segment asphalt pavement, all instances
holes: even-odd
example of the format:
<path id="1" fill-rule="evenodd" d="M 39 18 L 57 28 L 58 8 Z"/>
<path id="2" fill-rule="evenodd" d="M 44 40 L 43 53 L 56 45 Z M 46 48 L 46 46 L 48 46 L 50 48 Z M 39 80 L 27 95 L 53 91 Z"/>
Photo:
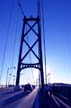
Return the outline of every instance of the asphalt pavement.
<path id="1" fill-rule="evenodd" d="M 0 89 L 0 108 L 71 108 L 71 102 L 69 98 L 61 94 L 57 93 L 54 94 L 46 91 L 46 92 L 43 97 L 42 94 L 37 86 L 32 92 L 24 92 L 23 90 L 15 92 L 13 88 L 10 88 Z"/>

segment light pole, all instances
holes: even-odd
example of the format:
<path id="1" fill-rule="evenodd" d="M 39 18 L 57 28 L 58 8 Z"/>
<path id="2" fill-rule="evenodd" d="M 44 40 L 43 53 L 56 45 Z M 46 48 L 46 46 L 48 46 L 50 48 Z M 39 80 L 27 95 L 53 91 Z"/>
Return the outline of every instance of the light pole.
<path id="1" fill-rule="evenodd" d="M 7 69 L 7 73 L 6 80 L 6 88 L 9 83 L 10 85 L 10 77 L 12 76 L 12 72 L 11 74 L 9 74 L 9 70 L 12 69 L 16 69 L 16 67 L 11 67 Z M 8 79 L 8 74 L 10 76 L 9 78 L 9 82 Z"/>
<path id="2" fill-rule="evenodd" d="M 12 81 L 12 79 L 13 69 L 16 69 L 16 67 L 12 67 L 11 69 L 12 69 L 10 77 L 10 81 Z"/>
<path id="3" fill-rule="evenodd" d="M 13 75 L 13 84 L 14 86 L 15 79 L 15 75 Z"/>
<path id="4" fill-rule="evenodd" d="M 13 74 L 9 73 L 9 77 L 8 86 L 10 85 L 11 77 L 11 75 Z"/>
<path id="5" fill-rule="evenodd" d="M 25 74 L 21 73 L 19 74 L 22 76 Z M 23 81 L 24 83 L 24 80 Z"/>
<path id="6" fill-rule="evenodd" d="M 8 78 L 9 68 L 7 70 L 6 82 L 6 88 L 7 86 Z"/>
<path id="7" fill-rule="evenodd" d="M 48 78 L 50 75 L 50 73 L 48 73 L 47 76 Z M 48 84 L 49 82 L 49 77 L 48 79 Z"/>

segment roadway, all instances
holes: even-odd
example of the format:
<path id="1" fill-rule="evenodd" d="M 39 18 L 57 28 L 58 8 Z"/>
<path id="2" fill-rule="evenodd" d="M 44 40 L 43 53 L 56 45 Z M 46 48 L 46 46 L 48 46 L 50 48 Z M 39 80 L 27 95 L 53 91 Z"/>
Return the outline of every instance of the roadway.
<path id="1" fill-rule="evenodd" d="M 50 94 L 49 92 L 48 96 L 45 96 L 45 108 L 71 108 L 71 100 L 69 100 L 69 98 L 64 96 L 57 93 L 55 94 Z"/>
<path id="2" fill-rule="evenodd" d="M 26 93 L 25 94 L 23 90 L 16 92 L 15 92 L 12 87 L 10 90 L 10 88 L 2 89 L 0 89 L 0 108 L 39 108 L 40 104 L 39 106 L 39 103 L 41 104 L 41 102 L 39 102 L 39 93 L 39 88 L 36 87 L 32 92 L 28 93 L 28 92 Z M 42 108 L 71 108 L 71 101 L 70 103 L 71 99 L 70 101 L 69 98 L 64 96 L 65 95 L 61 95 L 58 93 L 54 94 L 46 93 L 46 95 L 44 97 L 44 107 Z"/>
<path id="3" fill-rule="evenodd" d="M 36 87 L 31 93 L 27 92 L 25 94 L 23 90 L 16 92 L 13 91 L 13 89 L 10 89 L 0 90 L 0 108 L 34 108 L 32 107 L 36 108 L 37 107 L 38 108 L 39 104 L 37 100 L 35 103 L 36 98 L 38 101 L 38 88 Z"/>

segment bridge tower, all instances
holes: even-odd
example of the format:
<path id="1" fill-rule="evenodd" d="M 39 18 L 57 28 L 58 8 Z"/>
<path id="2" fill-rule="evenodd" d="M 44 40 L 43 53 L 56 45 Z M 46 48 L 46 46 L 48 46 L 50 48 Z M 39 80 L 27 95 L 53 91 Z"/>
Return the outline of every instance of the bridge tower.
<path id="1" fill-rule="evenodd" d="M 44 88 L 44 82 L 43 67 L 42 53 L 41 38 L 41 33 L 40 18 L 38 17 L 34 18 L 32 17 L 28 18 L 24 16 L 23 23 L 22 33 L 20 45 L 19 57 L 18 62 L 17 74 L 16 81 L 16 87 L 20 86 L 19 85 L 20 79 L 20 72 L 26 68 L 35 68 L 39 70 L 40 72 L 41 83 L 41 87 Z M 24 60 L 31 51 L 35 57 L 36 58 L 38 62 L 34 63 L 25 63 Z M 36 37 L 35 41 L 31 47 L 30 45 L 26 40 L 25 38 L 29 35 L 31 39 L 32 40 L 31 36 L 32 34 L 30 36 L 29 33 L 30 34 L 30 32 L 34 33 L 34 34 Z M 23 46 L 25 42 L 26 46 L 27 44 L 28 50 L 25 55 L 24 53 L 23 55 Z M 38 55 L 35 53 L 37 52 L 32 49 L 36 46 L 37 42 L 38 44 L 37 48 L 38 46 Z M 26 30 L 26 26 L 28 26 L 27 31 Z M 36 29 L 33 28 L 36 26 Z"/>

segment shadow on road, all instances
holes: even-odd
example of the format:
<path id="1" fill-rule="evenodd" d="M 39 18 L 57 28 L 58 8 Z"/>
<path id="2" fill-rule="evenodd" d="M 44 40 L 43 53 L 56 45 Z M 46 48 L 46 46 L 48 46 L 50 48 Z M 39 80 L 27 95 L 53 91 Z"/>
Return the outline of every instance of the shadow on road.
<path id="1" fill-rule="evenodd" d="M 8 103 L 8 105 L 14 102 L 19 100 L 29 94 L 29 92 L 23 92 L 19 93 L 5 100 L 4 99 L 3 105 L 7 105 Z"/>
<path id="2" fill-rule="evenodd" d="M 4 95 L 7 94 L 15 93 L 17 91 L 8 91 L 0 94 Z"/>

